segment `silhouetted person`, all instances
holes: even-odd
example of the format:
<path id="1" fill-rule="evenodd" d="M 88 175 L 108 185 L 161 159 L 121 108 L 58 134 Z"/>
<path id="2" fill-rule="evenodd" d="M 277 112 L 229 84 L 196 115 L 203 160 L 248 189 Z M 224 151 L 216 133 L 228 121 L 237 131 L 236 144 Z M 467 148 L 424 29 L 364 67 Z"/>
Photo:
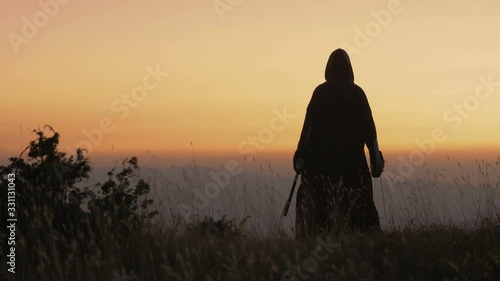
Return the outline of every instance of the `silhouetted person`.
<path id="1" fill-rule="evenodd" d="M 374 178 L 380 177 L 384 167 L 384 161 L 378 146 L 376 129 L 369 104 L 364 91 L 354 83 L 354 75 L 348 54 L 343 49 L 337 49 L 330 55 L 325 72 L 326 82 L 316 88 L 307 109 L 305 120 L 297 150 L 294 156 L 294 170 L 302 175 L 302 181 L 297 194 L 296 215 L 296 236 L 309 235 L 320 232 L 357 231 L 379 230 L 380 226 L 378 214 L 373 199 L 372 181 L 363 147 L 367 145 L 370 153 L 371 173 Z"/>

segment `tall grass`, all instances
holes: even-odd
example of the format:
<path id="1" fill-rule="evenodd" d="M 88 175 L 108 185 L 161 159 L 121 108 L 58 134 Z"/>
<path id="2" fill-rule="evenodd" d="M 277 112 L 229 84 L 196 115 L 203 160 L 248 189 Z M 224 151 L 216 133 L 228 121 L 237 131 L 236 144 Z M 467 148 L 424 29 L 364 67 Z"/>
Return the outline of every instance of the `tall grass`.
<path id="1" fill-rule="evenodd" d="M 231 183 L 215 198 L 211 198 L 209 206 L 192 214 L 187 218 L 178 211 L 179 202 L 189 202 L 193 197 L 193 188 L 201 188 L 210 180 L 205 169 L 194 164 L 189 167 L 165 169 L 150 167 L 141 171 L 152 188 L 148 196 L 155 199 L 155 208 L 160 214 L 150 223 L 145 223 L 131 231 L 122 231 L 106 221 L 96 221 L 98 231 L 61 238 L 62 233 L 48 225 L 40 232 L 28 236 L 33 241 L 19 241 L 18 254 L 21 259 L 15 276 L 2 270 L 2 280 L 73 280 L 77 281 L 140 280 L 310 280 L 499 280 L 500 276 L 500 199 L 500 163 L 489 164 L 479 160 L 477 173 L 456 174 L 455 172 L 422 170 L 419 178 L 409 179 L 398 185 L 394 192 L 386 187 L 385 200 L 381 202 L 380 191 L 376 192 L 376 201 L 384 226 L 385 232 L 366 234 L 340 234 L 330 237 L 326 235 L 297 240 L 293 236 L 293 213 L 284 232 L 278 229 L 277 220 L 286 197 L 291 177 L 276 174 L 271 170 L 254 175 L 244 173 L 231 179 Z M 321 250 L 325 259 L 314 259 L 314 253 Z M 445 210 L 451 210 L 453 219 L 445 214 Z M 42 257 L 36 261 L 24 257 Z M 382 203 L 386 208 L 386 213 L 382 214 Z M 330 248 L 325 248 L 324 243 L 329 243 Z"/>

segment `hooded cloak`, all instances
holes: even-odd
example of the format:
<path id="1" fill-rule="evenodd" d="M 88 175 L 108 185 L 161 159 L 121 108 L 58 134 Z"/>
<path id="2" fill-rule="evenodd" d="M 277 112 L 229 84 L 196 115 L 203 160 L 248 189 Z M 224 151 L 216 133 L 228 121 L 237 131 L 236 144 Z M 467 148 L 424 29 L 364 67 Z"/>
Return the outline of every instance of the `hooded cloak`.
<path id="1" fill-rule="evenodd" d="M 366 144 L 371 152 L 377 138 L 375 126 L 370 107 L 364 91 L 354 83 L 354 72 L 348 55 L 343 49 L 337 49 L 330 55 L 325 72 L 325 82 L 316 88 L 307 109 L 305 121 L 294 160 L 300 157 L 304 160 L 304 171 L 302 175 L 302 182 L 297 195 L 297 213 L 296 226 L 297 232 L 306 232 L 312 229 L 335 229 L 338 225 L 339 216 L 346 221 L 350 228 L 369 229 L 379 227 L 379 218 L 373 200 L 372 182 L 364 150 Z M 335 220 L 332 211 L 336 214 Z"/>

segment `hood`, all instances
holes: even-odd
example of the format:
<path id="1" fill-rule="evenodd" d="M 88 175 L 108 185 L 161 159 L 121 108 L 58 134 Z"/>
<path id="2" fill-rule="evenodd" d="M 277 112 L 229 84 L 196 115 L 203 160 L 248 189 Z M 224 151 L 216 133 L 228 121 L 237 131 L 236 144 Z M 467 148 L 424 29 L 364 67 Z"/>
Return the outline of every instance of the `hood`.
<path id="1" fill-rule="evenodd" d="M 325 78 L 327 82 L 347 82 L 354 83 L 354 75 L 351 63 L 348 55 L 346 51 L 342 49 L 336 49 L 330 56 L 326 67 L 325 74 Z"/>

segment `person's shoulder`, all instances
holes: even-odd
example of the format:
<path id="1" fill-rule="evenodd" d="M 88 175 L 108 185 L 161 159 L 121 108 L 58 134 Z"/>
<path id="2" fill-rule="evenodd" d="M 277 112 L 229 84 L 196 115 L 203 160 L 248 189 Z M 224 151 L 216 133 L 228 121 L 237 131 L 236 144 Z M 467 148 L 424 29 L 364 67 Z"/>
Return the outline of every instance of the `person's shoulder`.
<path id="1" fill-rule="evenodd" d="M 354 83 L 352 85 L 352 91 L 351 89 L 352 94 L 356 96 L 357 98 L 364 99 L 366 98 L 366 95 L 363 89 L 358 85 Z"/>
<path id="2" fill-rule="evenodd" d="M 352 87 L 355 91 L 360 93 L 364 93 L 364 90 L 358 85 L 354 83 L 353 82 Z"/>
<path id="3" fill-rule="evenodd" d="M 328 91 L 327 83 L 326 82 L 317 86 L 314 91 L 312 97 L 314 99 L 321 98 L 319 97 L 325 96 Z"/>
<path id="4" fill-rule="evenodd" d="M 315 88 L 314 93 L 319 92 L 317 93 L 322 93 L 327 91 L 328 89 L 328 84 L 325 82 L 319 85 Z"/>
<path id="5" fill-rule="evenodd" d="M 322 83 L 316 87 L 313 93 L 307 109 L 308 111 L 313 110 L 315 110 L 312 108 L 316 108 L 321 104 L 322 104 L 327 96 L 327 92 L 326 83 Z"/>

